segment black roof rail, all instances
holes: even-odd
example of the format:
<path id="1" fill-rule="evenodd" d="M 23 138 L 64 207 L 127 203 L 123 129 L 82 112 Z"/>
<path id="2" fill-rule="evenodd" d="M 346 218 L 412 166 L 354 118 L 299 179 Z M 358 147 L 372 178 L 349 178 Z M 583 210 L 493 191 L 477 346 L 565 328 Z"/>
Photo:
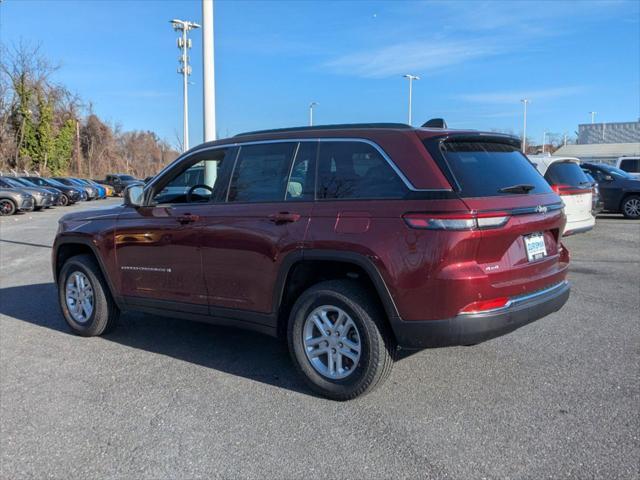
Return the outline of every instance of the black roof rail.
<path id="1" fill-rule="evenodd" d="M 262 130 L 252 131 L 236 134 L 234 137 L 271 133 L 298 132 L 303 131 L 326 130 L 349 129 L 401 129 L 406 130 L 414 128 L 409 125 L 401 123 L 355 123 L 353 124 L 342 124 L 324 125 L 312 126 L 296 127 Z"/>

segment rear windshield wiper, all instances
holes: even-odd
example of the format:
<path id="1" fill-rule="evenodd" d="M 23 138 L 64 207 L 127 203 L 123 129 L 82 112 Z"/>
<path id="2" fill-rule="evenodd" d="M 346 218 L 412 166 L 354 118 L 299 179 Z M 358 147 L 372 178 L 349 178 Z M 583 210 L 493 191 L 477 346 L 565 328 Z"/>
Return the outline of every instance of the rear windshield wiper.
<path id="1" fill-rule="evenodd" d="M 498 190 L 501 193 L 518 193 L 527 194 L 536 187 L 530 184 L 518 184 L 515 185 L 504 187 Z"/>

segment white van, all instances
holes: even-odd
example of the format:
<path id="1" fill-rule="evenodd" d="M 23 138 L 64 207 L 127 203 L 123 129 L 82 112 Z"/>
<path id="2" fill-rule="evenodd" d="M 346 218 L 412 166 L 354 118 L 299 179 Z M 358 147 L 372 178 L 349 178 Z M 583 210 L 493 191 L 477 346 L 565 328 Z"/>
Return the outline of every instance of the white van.
<path id="1" fill-rule="evenodd" d="M 629 156 L 627 157 L 621 157 L 617 159 L 616 167 L 624 171 L 637 178 L 640 178 L 640 157 L 636 156 Z"/>
<path id="2" fill-rule="evenodd" d="M 579 159 L 572 157 L 532 156 L 528 157 L 557 194 L 561 196 L 565 204 L 565 211 L 567 218 L 567 222 L 563 236 L 590 231 L 595 225 L 595 218 L 592 213 L 593 188 L 591 183 L 581 168 Z"/>

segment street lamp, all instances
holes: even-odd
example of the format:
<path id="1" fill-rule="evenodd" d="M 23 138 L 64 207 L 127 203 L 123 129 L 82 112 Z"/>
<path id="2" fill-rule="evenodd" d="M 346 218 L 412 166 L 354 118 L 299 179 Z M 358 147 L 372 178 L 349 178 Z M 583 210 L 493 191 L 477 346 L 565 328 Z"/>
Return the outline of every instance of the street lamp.
<path id="1" fill-rule="evenodd" d="M 319 103 L 315 102 L 311 102 L 309 105 L 309 126 L 313 126 L 313 110 L 315 106 L 319 105 Z"/>
<path id="2" fill-rule="evenodd" d="M 191 73 L 191 67 L 189 64 L 188 50 L 193 45 L 187 34 L 191 30 L 199 28 L 201 26 L 193 22 L 176 19 L 170 20 L 174 31 L 180 31 L 181 35 L 177 40 L 177 47 L 182 51 L 179 60 L 180 68 L 176 71 L 183 76 L 183 151 L 189 150 L 188 115 L 188 77 Z"/>
<path id="3" fill-rule="evenodd" d="M 545 130 L 543 130 L 542 148 L 542 154 L 546 153 L 545 152 L 545 147 L 547 131 Z"/>
<path id="4" fill-rule="evenodd" d="M 409 82 L 409 88 L 408 111 L 408 124 L 412 126 L 412 84 L 414 80 L 420 80 L 420 76 L 410 74 L 406 74 L 402 76 L 410 81 Z"/>
<path id="5" fill-rule="evenodd" d="M 597 112 L 593 111 L 590 111 L 589 113 L 591 116 L 591 124 L 594 124 L 595 122 L 595 116 Z"/>
<path id="6" fill-rule="evenodd" d="M 520 100 L 522 102 L 524 106 L 523 117 L 523 131 L 522 148 L 522 152 L 526 154 L 526 136 L 527 114 L 527 104 L 529 103 L 529 99 L 525 98 Z"/>

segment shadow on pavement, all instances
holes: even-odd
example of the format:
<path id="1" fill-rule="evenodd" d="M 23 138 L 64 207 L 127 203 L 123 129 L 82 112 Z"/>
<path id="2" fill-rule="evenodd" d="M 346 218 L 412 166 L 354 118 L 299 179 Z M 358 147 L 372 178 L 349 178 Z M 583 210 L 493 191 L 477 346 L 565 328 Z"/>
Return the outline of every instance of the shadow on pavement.
<path id="1" fill-rule="evenodd" d="M 276 339 L 253 332 L 170 318 L 128 312 L 122 316 L 114 331 L 100 338 L 130 347 L 171 357 L 253 380 L 302 393 L 312 395 L 299 378 L 292 365 L 285 345 Z M 43 283 L 0 289 L 0 314 L 39 326 L 72 335 L 57 306 L 57 291 L 53 283 Z"/>

